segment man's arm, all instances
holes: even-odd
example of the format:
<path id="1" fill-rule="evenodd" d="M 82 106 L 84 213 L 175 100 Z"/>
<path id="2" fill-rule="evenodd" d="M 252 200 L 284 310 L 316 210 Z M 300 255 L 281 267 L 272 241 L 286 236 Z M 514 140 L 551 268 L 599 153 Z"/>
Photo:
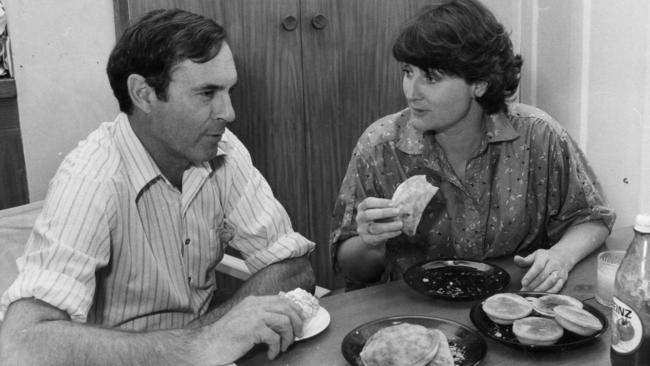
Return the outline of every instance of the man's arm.
<path id="1" fill-rule="evenodd" d="M 219 319 L 244 298 L 251 295 L 259 296 L 264 295 L 274 295 L 281 291 L 289 291 L 299 287 L 313 293 L 315 286 L 315 278 L 312 266 L 307 256 L 288 259 L 272 264 L 258 271 L 241 286 L 234 295 L 218 307 L 192 322 L 187 326 L 193 328 L 212 323 Z"/>
<path id="2" fill-rule="evenodd" d="M 285 351 L 293 341 L 295 336 L 302 336 L 302 322 L 299 307 L 281 296 L 249 297 L 241 301 L 235 308 L 212 325 L 195 329 L 181 329 L 141 332 L 125 331 L 103 328 L 71 321 L 66 313 L 44 302 L 32 298 L 18 300 L 10 305 L 0 331 L 0 364 L 9 366 L 18 365 L 215 365 L 226 365 L 236 360 L 258 343 L 265 343 L 269 345 L 268 355 L 271 360 L 281 351 Z"/>

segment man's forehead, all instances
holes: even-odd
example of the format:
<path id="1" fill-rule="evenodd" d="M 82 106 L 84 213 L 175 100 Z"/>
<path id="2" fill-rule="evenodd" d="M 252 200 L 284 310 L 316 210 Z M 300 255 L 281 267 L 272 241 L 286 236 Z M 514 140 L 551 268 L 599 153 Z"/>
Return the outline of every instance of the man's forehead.
<path id="1" fill-rule="evenodd" d="M 231 50 L 225 42 L 218 54 L 211 59 L 205 62 L 197 62 L 187 59 L 174 66 L 171 71 L 171 77 L 172 81 L 190 80 L 195 79 L 195 80 L 202 79 L 207 83 L 213 83 L 216 81 L 223 83 L 232 83 L 236 82 L 237 76 L 236 68 Z"/>

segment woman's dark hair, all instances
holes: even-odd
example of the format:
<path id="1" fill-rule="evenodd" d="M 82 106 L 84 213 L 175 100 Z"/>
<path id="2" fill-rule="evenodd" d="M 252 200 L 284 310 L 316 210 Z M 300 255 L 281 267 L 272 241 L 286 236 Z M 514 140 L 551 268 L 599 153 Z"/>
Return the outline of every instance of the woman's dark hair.
<path id="1" fill-rule="evenodd" d="M 393 47 L 393 54 L 396 60 L 414 65 L 426 72 L 437 70 L 446 75 L 461 77 L 468 83 L 482 81 L 487 83 L 487 89 L 483 96 L 477 99 L 481 106 L 490 114 L 500 111 L 506 111 L 506 100 L 515 94 L 518 87 L 521 67 L 523 63 L 521 56 L 514 55 L 509 35 L 495 17 L 485 6 L 474 0 L 452 0 L 422 8 L 416 16 L 407 23 L 398 36 Z"/>
<path id="2" fill-rule="evenodd" d="M 178 64 L 188 59 L 198 63 L 207 62 L 216 56 L 220 50 L 226 35 L 225 30 L 211 19 L 179 9 L 172 9 L 168 10 L 159 9 L 147 13 L 126 29 L 111 52 L 107 66 L 107 72 L 110 84 L 119 103 L 120 110 L 128 114 L 132 113 L 133 105 L 127 89 L 127 80 L 130 74 L 138 74 L 145 78 L 147 83 L 154 89 L 158 98 L 162 100 L 167 100 L 167 89 L 170 82 L 172 68 Z"/>

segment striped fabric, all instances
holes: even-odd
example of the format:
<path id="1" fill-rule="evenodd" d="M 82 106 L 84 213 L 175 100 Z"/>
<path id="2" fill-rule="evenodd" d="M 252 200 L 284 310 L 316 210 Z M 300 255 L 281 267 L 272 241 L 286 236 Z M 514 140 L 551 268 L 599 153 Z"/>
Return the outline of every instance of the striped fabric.
<path id="1" fill-rule="evenodd" d="M 103 124 L 67 156 L 51 182 L 45 204 L 27 244 L 26 254 L 17 260 L 20 275 L 0 300 L 0 319 L 10 303 L 20 298 L 31 297 L 37 298 L 67 312 L 73 320 L 135 330 L 179 328 L 205 312 L 215 288 L 215 267 L 222 257 L 225 244 L 241 250 L 251 272 L 283 259 L 301 256 L 313 250 L 314 244 L 293 231 L 286 211 L 273 196 L 270 187 L 252 163 L 248 152 L 240 141 L 229 131 L 224 134 L 217 157 L 209 162 L 191 167 L 183 174 L 183 192 L 179 191 L 167 181 L 134 133 L 125 114 L 119 114 L 115 121 Z"/>

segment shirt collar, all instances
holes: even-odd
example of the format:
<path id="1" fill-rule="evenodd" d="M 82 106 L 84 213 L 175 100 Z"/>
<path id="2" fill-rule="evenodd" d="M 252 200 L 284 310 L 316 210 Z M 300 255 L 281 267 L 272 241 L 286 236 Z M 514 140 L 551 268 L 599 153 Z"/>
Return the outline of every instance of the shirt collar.
<path id="1" fill-rule="evenodd" d="M 133 188 L 139 197 L 141 191 L 154 180 L 163 177 L 161 171 L 143 145 L 133 130 L 127 115 L 124 113 L 120 113 L 115 120 L 115 132 L 114 137 L 121 154 L 124 165 Z M 224 138 L 219 144 L 217 155 L 214 160 L 222 156 L 226 155 L 230 147 L 226 137 L 227 133 L 224 133 Z M 195 166 L 201 170 L 205 170 L 208 175 L 214 170 L 212 161 L 206 161 Z"/>
<path id="2" fill-rule="evenodd" d="M 432 150 L 434 142 L 432 133 L 424 132 L 418 130 L 413 127 L 410 116 L 410 109 L 406 109 L 397 114 L 397 118 L 395 122 L 400 128 L 401 132 L 396 143 L 396 147 L 407 154 L 414 155 L 423 154 Z M 484 116 L 484 122 L 486 130 L 486 136 L 487 144 L 513 140 L 520 136 L 511 124 L 509 116 L 502 112 L 493 114 Z"/>

